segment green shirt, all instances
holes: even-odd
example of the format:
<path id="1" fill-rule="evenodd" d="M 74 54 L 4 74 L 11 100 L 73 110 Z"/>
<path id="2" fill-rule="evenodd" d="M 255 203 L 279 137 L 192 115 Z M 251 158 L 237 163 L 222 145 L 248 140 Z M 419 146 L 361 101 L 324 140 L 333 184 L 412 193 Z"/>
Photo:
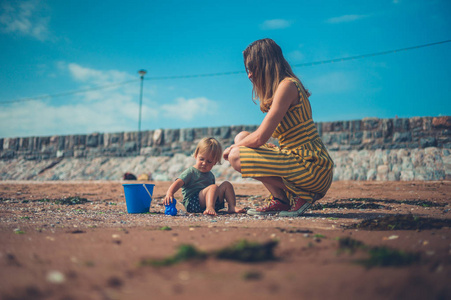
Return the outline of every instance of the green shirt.
<path id="1" fill-rule="evenodd" d="M 210 185 L 215 183 L 215 177 L 211 171 L 205 173 L 200 171 L 194 167 L 190 167 L 184 171 L 179 177 L 179 179 L 183 180 L 184 184 L 182 187 L 182 191 L 183 199 L 182 203 L 185 207 L 188 203 L 188 199 L 189 199 L 195 195 L 198 196 L 199 192 Z"/>

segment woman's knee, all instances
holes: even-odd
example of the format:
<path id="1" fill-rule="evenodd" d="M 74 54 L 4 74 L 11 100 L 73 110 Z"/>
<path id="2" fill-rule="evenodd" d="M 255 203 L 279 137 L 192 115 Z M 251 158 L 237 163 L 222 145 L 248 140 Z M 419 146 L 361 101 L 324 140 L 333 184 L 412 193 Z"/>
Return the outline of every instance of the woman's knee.
<path id="1" fill-rule="evenodd" d="M 228 159 L 230 164 L 236 171 L 241 172 L 240 154 L 239 147 L 235 147 L 230 151 Z"/>
<path id="2" fill-rule="evenodd" d="M 239 133 L 235 136 L 234 142 L 237 143 L 243 139 L 251 133 L 247 131 L 243 131 Z"/>

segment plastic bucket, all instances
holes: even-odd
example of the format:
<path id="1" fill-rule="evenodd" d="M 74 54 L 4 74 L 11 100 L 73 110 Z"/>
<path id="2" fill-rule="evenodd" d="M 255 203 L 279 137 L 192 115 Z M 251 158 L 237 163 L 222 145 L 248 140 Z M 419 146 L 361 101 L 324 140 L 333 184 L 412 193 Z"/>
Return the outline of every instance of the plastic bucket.
<path id="1" fill-rule="evenodd" d="M 123 184 L 126 203 L 128 213 L 144 213 L 149 212 L 149 210 L 152 199 L 153 190 L 155 185 L 153 184 Z"/>

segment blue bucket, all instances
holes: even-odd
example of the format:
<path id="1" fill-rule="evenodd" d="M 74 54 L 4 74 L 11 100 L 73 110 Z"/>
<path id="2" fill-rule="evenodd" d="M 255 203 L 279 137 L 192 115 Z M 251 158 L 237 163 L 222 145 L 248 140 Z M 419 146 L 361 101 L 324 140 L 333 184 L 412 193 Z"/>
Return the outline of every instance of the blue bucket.
<path id="1" fill-rule="evenodd" d="M 152 199 L 153 190 L 155 185 L 153 184 L 123 184 L 126 203 L 128 213 L 144 213 L 149 212 L 149 210 Z"/>

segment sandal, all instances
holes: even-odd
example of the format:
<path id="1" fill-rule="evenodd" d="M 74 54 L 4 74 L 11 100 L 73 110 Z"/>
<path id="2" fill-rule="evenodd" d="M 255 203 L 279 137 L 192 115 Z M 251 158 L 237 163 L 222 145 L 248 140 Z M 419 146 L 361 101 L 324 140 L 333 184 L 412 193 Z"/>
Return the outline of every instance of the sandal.
<path id="1" fill-rule="evenodd" d="M 290 210 L 286 211 L 279 212 L 279 216 L 286 217 L 294 217 L 302 215 L 304 212 L 312 206 L 312 203 L 306 202 L 305 200 L 298 196 L 299 197 L 294 197 L 293 201 L 293 205 L 291 206 Z"/>
<path id="2" fill-rule="evenodd" d="M 249 209 L 246 214 L 253 215 L 269 215 L 276 214 L 280 212 L 286 211 L 290 209 L 290 204 L 283 203 L 280 198 L 274 198 L 271 194 L 271 196 L 265 199 L 268 203 L 268 204 L 262 207 L 255 209 Z"/>

